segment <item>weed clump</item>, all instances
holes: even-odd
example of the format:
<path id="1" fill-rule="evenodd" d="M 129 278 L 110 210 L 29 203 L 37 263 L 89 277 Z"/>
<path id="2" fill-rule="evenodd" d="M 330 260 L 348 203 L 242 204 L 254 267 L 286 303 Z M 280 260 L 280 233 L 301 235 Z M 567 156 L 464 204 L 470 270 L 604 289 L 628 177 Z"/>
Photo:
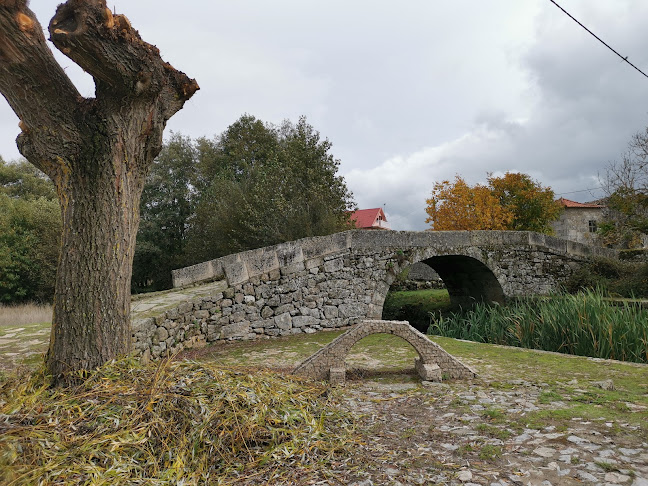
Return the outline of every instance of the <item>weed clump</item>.
<path id="1" fill-rule="evenodd" d="M 242 484 L 254 480 L 264 482 L 300 481 L 290 476 L 307 477 L 337 456 L 343 456 L 353 447 L 352 422 L 334 408 L 325 386 L 269 372 L 227 369 L 204 363 L 164 361 L 158 367 L 142 366 L 130 358 L 110 363 L 95 371 L 82 384 L 68 388 L 51 388 L 49 378 L 41 371 L 31 376 L 14 377 L 0 387 L 0 483 L 16 485 L 94 484 Z"/>

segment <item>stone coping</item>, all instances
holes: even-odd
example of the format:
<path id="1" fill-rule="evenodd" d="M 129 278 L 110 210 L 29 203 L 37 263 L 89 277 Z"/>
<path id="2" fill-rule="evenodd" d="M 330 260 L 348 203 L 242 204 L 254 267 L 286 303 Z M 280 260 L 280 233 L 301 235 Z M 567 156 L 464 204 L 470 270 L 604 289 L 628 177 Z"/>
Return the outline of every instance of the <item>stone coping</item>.
<path id="1" fill-rule="evenodd" d="M 618 258 L 618 250 L 591 246 L 538 233 L 518 231 L 426 231 L 422 232 L 400 231 L 377 231 L 351 230 L 331 235 L 307 238 L 230 255 L 172 271 L 174 288 L 181 287 L 198 282 L 216 279 L 226 279 L 229 285 L 236 285 L 247 281 L 251 278 L 285 269 L 289 271 L 296 266 L 308 269 L 309 265 L 318 266 L 322 261 L 353 249 L 377 249 L 392 248 L 404 251 L 429 247 L 438 248 L 441 254 L 462 254 L 462 249 L 470 247 L 490 248 L 520 246 L 545 249 L 553 253 L 582 258 L 597 257 Z"/>

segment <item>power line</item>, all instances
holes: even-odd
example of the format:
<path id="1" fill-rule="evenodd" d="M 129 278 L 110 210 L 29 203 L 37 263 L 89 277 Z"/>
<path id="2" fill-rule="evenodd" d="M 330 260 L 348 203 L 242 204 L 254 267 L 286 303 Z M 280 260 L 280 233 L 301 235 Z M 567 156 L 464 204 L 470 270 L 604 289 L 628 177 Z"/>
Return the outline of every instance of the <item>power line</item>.
<path id="1" fill-rule="evenodd" d="M 602 186 L 597 186 L 599 187 L 585 189 L 581 190 L 566 192 L 556 194 L 554 194 L 558 196 L 563 195 L 572 194 L 586 192 L 594 190 L 598 190 L 602 189 Z"/>
<path id="2" fill-rule="evenodd" d="M 636 66 L 628 60 L 628 56 L 623 56 L 614 49 L 595 34 L 570 14 L 566 10 L 553 0 L 548 0 L 555 5 L 579 25 L 620 58 L 644 76 L 648 78 L 648 75 L 642 71 Z"/>

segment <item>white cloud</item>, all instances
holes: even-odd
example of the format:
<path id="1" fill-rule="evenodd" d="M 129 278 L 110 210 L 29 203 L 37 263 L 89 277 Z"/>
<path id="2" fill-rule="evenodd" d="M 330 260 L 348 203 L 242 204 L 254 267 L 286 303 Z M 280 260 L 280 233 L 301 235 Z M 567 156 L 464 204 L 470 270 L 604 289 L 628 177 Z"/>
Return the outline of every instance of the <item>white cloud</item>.
<path id="1" fill-rule="evenodd" d="M 310 123 L 333 143 L 332 153 L 341 160 L 341 170 L 361 207 L 385 206 L 395 229 L 424 229 L 424 204 L 434 182 L 460 174 L 472 183 L 484 180 L 487 172 L 522 171 L 559 192 L 577 191 L 597 185 L 596 174 L 621 153 L 632 134 L 648 124 L 648 80 L 629 67 L 546 0 L 455 0 L 451 2 L 366 0 L 353 1 L 332 0 L 323 4 L 293 0 L 229 2 L 192 1 L 180 9 L 167 9 L 155 0 L 116 1 L 116 10 L 126 14 L 145 40 L 158 45 L 164 59 L 197 80 L 202 88 L 169 123 L 170 129 L 193 137 L 218 134 L 245 112 L 271 123 L 306 115 Z M 648 70 L 648 34 L 643 21 L 648 15 L 648 3 L 641 0 L 593 0 L 566 4 L 567 9 L 642 69 Z M 19 122 L 5 103 L 0 103 L 0 155 L 10 159 L 18 156 L 14 141 Z M 61 62 L 85 96 L 92 95 L 92 80 L 62 56 Z M 45 25 L 59 0 L 41 0 L 31 5 Z M 593 199 L 601 194 L 575 193 L 574 199 Z"/>

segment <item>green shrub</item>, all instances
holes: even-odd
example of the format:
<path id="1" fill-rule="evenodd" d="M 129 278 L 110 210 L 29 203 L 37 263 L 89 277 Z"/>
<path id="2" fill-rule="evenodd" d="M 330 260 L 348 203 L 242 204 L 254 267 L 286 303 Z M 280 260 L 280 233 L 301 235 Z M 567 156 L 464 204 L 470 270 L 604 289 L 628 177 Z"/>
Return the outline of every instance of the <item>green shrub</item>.
<path id="1" fill-rule="evenodd" d="M 16 303 L 28 301 L 51 301 L 53 297 L 61 227 L 60 209 L 57 202 L 43 198 L 31 199 L 16 199 L 0 193 L 0 303 Z"/>
<path id="2" fill-rule="evenodd" d="M 576 293 L 580 291 L 598 289 L 611 296 L 632 297 L 648 297 L 648 263 L 639 263 L 603 258 L 596 258 L 579 267 L 565 283 L 565 289 L 570 293 Z"/>

